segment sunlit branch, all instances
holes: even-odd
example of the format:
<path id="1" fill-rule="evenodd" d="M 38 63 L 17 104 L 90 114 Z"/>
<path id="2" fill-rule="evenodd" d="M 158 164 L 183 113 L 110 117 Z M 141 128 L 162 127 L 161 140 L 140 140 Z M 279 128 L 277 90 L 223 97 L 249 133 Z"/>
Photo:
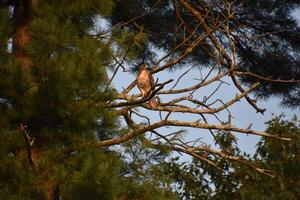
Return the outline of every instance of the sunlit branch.
<path id="1" fill-rule="evenodd" d="M 257 87 L 259 86 L 259 83 L 256 83 L 251 86 L 245 91 L 241 94 L 236 96 L 236 97 L 225 103 L 221 106 L 217 108 L 203 109 L 204 110 L 195 109 L 188 107 L 168 107 L 160 106 L 156 109 L 153 110 L 156 110 L 174 112 L 188 113 L 199 114 L 208 114 L 217 113 L 225 109 L 241 99 L 247 95 Z M 144 107 L 149 108 L 151 108 L 146 105 L 144 105 Z"/>
<path id="2" fill-rule="evenodd" d="M 126 134 L 122 136 L 115 138 L 102 141 L 99 141 L 97 145 L 99 147 L 121 144 L 128 141 L 133 138 L 152 130 L 162 127 L 166 126 L 183 127 L 188 127 L 204 129 L 218 130 L 229 131 L 246 134 L 249 135 L 254 135 L 272 138 L 285 141 L 291 141 L 291 139 L 289 138 L 281 137 L 277 135 L 273 135 L 265 132 L 251 130 L 249 129 L 238 128 L 233 126 L 229 124 L 223 125 L 219 125 L 209 124 L 198 122 L 179 121 L 175 120 L 165 120 L 149 125 L 140 127 L 135 130 L 133 130 Z"/>
<path id="3" fill-rule="evenodd" d="M 163 83 L 159 84 L 159 87 L 154 90 L 145 98 L 144 98 L 137 100 L 133 99 L 132 101 L 126 102 L 114 103 L 114 102 L 109 104 L 107 107 L 109 108 L 113 108 L 129 106 L 139 105 L 144 103 L 148 101 L 154 97 L 157 93 L 159 91 L 167 84 L 173 81 L 172 79 L 170 80 L 169 80 Z"/>

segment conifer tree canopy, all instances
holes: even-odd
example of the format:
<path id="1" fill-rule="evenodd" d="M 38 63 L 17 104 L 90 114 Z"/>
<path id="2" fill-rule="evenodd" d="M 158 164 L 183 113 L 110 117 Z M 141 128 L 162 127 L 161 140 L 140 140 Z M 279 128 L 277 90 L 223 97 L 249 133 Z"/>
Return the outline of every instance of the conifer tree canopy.
<path id="1" fill-rule="evenodd" d="M 136 183 L 132 189 L 126 178 L 120 176 L 126 170 L 125 163 L 118 153 L 103 149 L 95 148 L 96 142 L 101 139 L 110 138 L 118 133 L 118 119 L 111 111 L 105 109 L 106 101 L 111 100 L 113 96 L 111 89 L 105 90 L 108 80 L 105 67 L 111 62 L 111 48 L 109 44 L 90 34 L 93 30 L 99 16 L 108 17 L 113 7 L 113 2 L 105 0 L 87 1 L 83 0 L 69 1 L 43 1 L 37 0 L 25 1 L 1 1 L 0 20 L 0 36 L 1 40 L 0 55 L 0 126 L 1 154 L 0 173 L 0 197 L 8 199 L 119 199 L 128 192 L 137 198 L 153 199 L 143 193 L 150 193 L 157 194 L 157 199 L 168 198 L 173 193 L 158 188 L 156 184 L 149 181 L 146 188 L 142 183 Z"/>

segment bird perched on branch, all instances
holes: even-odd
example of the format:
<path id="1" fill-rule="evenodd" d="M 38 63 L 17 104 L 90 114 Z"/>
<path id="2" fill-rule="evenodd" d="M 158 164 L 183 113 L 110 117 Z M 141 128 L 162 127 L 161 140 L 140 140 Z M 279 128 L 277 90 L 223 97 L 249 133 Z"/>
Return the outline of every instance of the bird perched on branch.
<path id="1" fill-rule="evenodd" d="M 147 98 L 151 93 L 154 89 L 155 86 L 153 77 L 149 70 L 147 65 L 146 64 L 142 64 L 139 69 L 139 71 L 136 79 L 138 88 L 142 94 L 142 98 Z M 158 107 L 158 102 L 157 102 L 155 97 L 153 97 L 149 102 L 150 107 L 155 109 L 156 108 Z"/>

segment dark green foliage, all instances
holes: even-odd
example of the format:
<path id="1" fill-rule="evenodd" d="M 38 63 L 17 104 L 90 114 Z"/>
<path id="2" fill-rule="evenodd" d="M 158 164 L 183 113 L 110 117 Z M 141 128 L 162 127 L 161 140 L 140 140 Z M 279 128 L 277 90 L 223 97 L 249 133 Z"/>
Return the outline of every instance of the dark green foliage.
<path id="1" fill-rule="evenodd" d="M 165 163 L 164 166 L 165 169 L 164 174 L 173 178 L 175 183 L 174 186 L 176 191 L 180 197 L 180 199 L 209 199 L 212 194 L 213 190 L 212 189 L 209 181 L 203 172 L 203 170 L 198 166 L 194 163 L 190 165 L 188 164 L 176 164 L 176 159 L 172 161 L 174 162 L 169 163 Z"/>
<path id="2" fill-rule="evenodd" d="M 119 176 L 122 168 L 122 161 L 116 157 L 113 153 L 104 154 L 99 151 L 87 151 L 74 160 L 62 166 L 61 165 L 62 169 L 55 169 L 55 172 L 60 173 L 62 178 L 64 181 L 61 186 L 61 190 L 62 198 L 67 200 L 86 199 L 92 200 L 101 199 L 118 199 L 119 194 L 121 194 L 121 190 L 123 186 L 121 183 L 121 180 Z M 72 169 L 76 169 L 75 171 Z"/>
<path id="3" fill-rule="evenodd" d="M 300 198 L 300 173 L 299 169 L 300 161 L 299 155 L 300 151 L 300 124 L 296 117 L 290 121 L 283 120 L 281 116 L 268 122 L 267 121 L 268 127 L 267 131 L 270 133 L 278 134 L 292 138 L 292 142 L 288 143 L 283 143 L 275 140 L 263 139 L 258 143 L 258 147 L 255 156 L 256 159 L 263 161 L 265 167 L 272 169 L 275 173 L 275 178 L 269 178 L 264 176 L 256 175 L 243 179 L 240 191 L 245 199 L 257 199 L 258 197 L 261 199 L 284 199 L 295 200 Z"/>
<path id="4" fill-rule="evenodd" d="M 0 131 L 1 144 L 1 149 L 0 154 L 1 158 L 0 169 L 0 197 L 11 200 L 16 200 L 21 198 L 26 199 L 43 199 L 44 197 L 41 185 L 38 182 L 33 172 L 24 169 L 24 162 L 27 163 L 27 158 L 25 153 L 22 153 L 15 156 L 12 151 L 16 150 L 24 146 L 24 142 L 23 137 L 20 137 L 20 134 L 15 131 L 10 131 L 5 129 Z"/>
<path id="5" fill-rule="evenodd" d="M 74 195 L 79 197 L 88 193 L 94 192 L 93 199 L 101 196 L 107 199 L 115 199 L 120 193 L 120 189 L 115 185 L 121 172 L 122 161 L 116 156 L 104 155 L 101 151 L 79 150 L 82 146 L 86 149 L 100 138 L 108 137 L 116 130 L 118 123 L 117 118 L 111 113 L 104 109 L 104 103 L 112 98 L 110 91 L 103 93 L 107 80 L 105 67 L 111 60 L 111 50 L 109 46 L 95 37 L 90 36 L 89 33 L 93 28 L 97 15 L 108 16 L 112 9 L 113 1 L 79 1 L 40 1 L 35 11 L 33 20 L 30 25 L 30 42 L 26 47 L 26 52 L 32 63 L 29 70 L 25 72 L 20 63 L 13 57 L 11 44 L 12 30 L 13 23 L 11 9 L 1 8 L 0 17 L 1 50 L 0 79 L 0 119 L 1 131 L 0 196 L 6 199 L 44 199 L 48 190 L 60 190 L 65 199 L 74 199 Z M 32 149 L 32 156 L 36 161 L 37 169 L 33 170 L 28 161 L 26 142 L 22 134 L 16 130 L 21 123 L 29 127 L 25 130 L 35 139 Z M 61 155 L 60 151 L 66 147 L 75 149 L 73 153 L 68 155 Z M 95 177 L 94 181 L 90 180 L 91 176 Z"/>
<path id="6" fill-rule="evenodd" d="M 30 199 L 53 199 L 49 195 L 53 195 L 54 199 L 105 199 L 109 200 L 118 199 L 174 199 L 174 193 L 168 188 L 164 188 L 153 179 L 143 181 L 149 171 L 144 171 L 142 176 L 135 174 L 125 175 L 127 161 L 117 153 L 105 148 L 95 148 L 95 144 L 100 140 L 106 139 L 122 133 L 119 129 L 119 121 L 113 110 L 105 109 L 106 102 L 113 99 L 113 90 L 106 89 L 107 81 L 106 67 L 112 62 L 112 46 L 106 39 L 90 34 L 97 31 L 95 25 L 100 16 L 106 19 L 110 14 L 114 5 L 113 1 L 103 0 L 87 1 L 83 0 L 67 1 L 39 1 L 38 7 L 34 9 L 34 16 L 30 24 L 30 41 L 25 50 L 26 55 L 31 62 L 30 68 L 26 69 L 13 54 L 11 43 L 13 24 L 12 7 L 1 7 L 0 12 L 0 155 L 0 198 L 9 200 Z M 129 31 L 112 37 L 123 49 L 134 41 L 137 48 L 129 54 L 133 59 L 146 42 L 148 38 L 142 32 L 136 35 Z M 31 149 L 31 158 L 34 164 L 30 162 L 25 132 L 18 130 L 20 124 L 27 125 L 25 131 L 34 141 Z"/>
<path id="7" fill-rule="evenodd" d="M 32 119 L 28 119 L 28 122 L 42 127 L 35 127 L 37 130 L 48 126 L 52 128 L 56 127 L 56 131 L 70 131 L 82 134 L 83 130 L 87 134 L 91 134 L 97 127 L 96 119 L 98 119 L 104 115 L 103 102 L 107 101 L 110 97 L 105 95 L 99 88 L 103 87 L 106 81 L 105 64 L 109 62 L 110 58 L 109 48 L 104 43 L 88 35 L 87 33 L 91 27 L 93 18 L 98 13 L 94 5 L 80 1 L 77 6 L 75 2 L 66 7 L 69 9 L 57 10 L 57 7 L 64 8 L 62 1 L 60 4 L 43 3 L 37 13 L 37 17 L 32 23 L 33 38 L 28 49 L 30 56 L 34 61 L 32 68 L 33 79 L 38 86 L 38 90 L 33 97 L 32 103 L 36 106 L 36 116 Z M 77 15 L 85 19 L 79 20 L 73 20 Z M 91 20 L 90 25 L 86 27 L 87 23 L 85 17 Z M 100 6 L 99 10 L 103 9 L 101 2 L 97 2 Z M 75 4 L 72 10 L 72 4 Z M 41 121 L 34 121 L 37 119 Z M 92 132 L 88 133 L 90 129 Z"/>
<path id="8" fill-rule="evenodd" d="M 292 142 L 284 142 L 272 139 L 262 138 L 258 144 L 255 155 L 252 159 L 253 163 L 259 164 L 262 168 L 273 170 L 274 178 L 258 173 L 252 169 L 238 163 L 231 163 L 216 156 L 214 159 L 218 162 L 218 167 L 224 170 L 224 173 L 211 166 L 199 161 L 195 160 L 190 164 L 177 164 L 176 162 L 165 164 L 165 174 L 174 178 L 175 186 L 176 190 L 182 199 L 195 199 L 228 200 L 232 199 L 255 200 L 259 199 L 266 200 L 275 200 L 280 199 L 295 200 L 300 198 L 300 173 L 299 169 L 300 161 L 299 157 L 300 149 L 300 127 L 299 121 L 295 118 L 289 121 L 283 120 L 282 115 L 267 122 L 268 127 L 267 132 L 274 134 L 279 134 L 282 136 L 292 138 Z M 241 156 L 241 154 L 238 150 L 234 150 L 234 138 L 227 134 L 220 134 L 217 136 L 221 145 L 223 146 L 222 151 L 230 152 L 231 155 Z M 248 154 L 243 156 L 249 157 Z"/>
<path id="9" fill-rule="evenodd" d="M 112 97 L 107 93 L 103 94 L 103 89 L 107 80 L 105 69 L 105 65 L 110 62 L 110 48 L 104 43 L 96 38 L 89 36 L 88 32 L 93 26 L 96 16 L 100 14 L 105 16 L 111 9 L 112 2 L 92 1 L 93 2 L 79 1 L 73 1 L 66 6 L 66 1 L 42 1 L 37 9 L 35 17 L 31 25 L 32 38 L 30 43 L 27 48 L 28 54 L 33 63 L 29 74 L 23 73 L 18 63 L 13 62 L 12 55 L 7 56 L 7 61 L 1 67 L 1 92 L 0 96 L 3 100 L 1 102 L 3 111 L 0 117 L 10 122 L 5 124 L 16 128 L 20 122 L 25 124 L 29 127 L 31 134 L 36 137 L 47 137 L 46 141 L 50 143 L 58 137 L 63 138 L 66 143 L 68 137 L 73 138 L 74 136 L 67 133 L 79 134 L 83 137 L 94 137 L 94 133 L 99 127 L 98 118 L 104 121 L 107 116 L 103 103 Z M 113 129 L 116 121 L 110 118 L 110 124 L 106 123 L 106 128 Z M 88 18 L 91 23 L 86 23 Z M 75 19 L 77 15 L 79 19 Z M 4 40 L 1 44 L 5 44 Z"/>
<path id="10" fill-rule="evenodd" d="M 244 10 L 239 13 L 239 20 L 241 23 L 251 27 L 252 33 L 254 35 L 260 35 L 268 32 L 273 34 L 268 34 L 262 39 L 255 42 L 239 39 L 237 44 L 239 52 L 243 56 L 244 60 L 241 66 L 242 70 L 253 72 L 266 77 L 272 77 L 273 79 L 294 80 L 300 80 L 300 59 L 299 55 L 300 51 L 300 28 L 297 21 L 291 16 L 291 12 L 300 5 L 298 1 L 253 1 L 249 1 Z M 282 97 L 282 104 L 288 106 L 295 107 L 299 106 L 299 96 L 300 92 L 299 83 L 288 84 L 270 83 L 266 81 L 262 81 L 262 86 L 257 92 L 258 96 L 265 98 L 269 97 L 273 95 Z M 244 79 L 245 82 L 252 82 L 256 79 Z"/>

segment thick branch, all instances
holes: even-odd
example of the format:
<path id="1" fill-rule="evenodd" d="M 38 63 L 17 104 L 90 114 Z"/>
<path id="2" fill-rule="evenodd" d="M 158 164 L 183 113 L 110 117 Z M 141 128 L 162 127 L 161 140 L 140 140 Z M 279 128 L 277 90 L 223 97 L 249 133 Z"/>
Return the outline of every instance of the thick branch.
<path id="1" fill-rule="evenodd" d="M 27 153 L 27 157 L 30 165 L 35 172 L 36 170 L 36 166 L 33 159 L 32 154 L 32 147 L 34 142 L 34 138 L 32 138 L 29 134 L 26 129 L 27 129 L 27 126 L 22 124 L 21 123 L 17 130 L 22 134 L 26 143 Z"/>
<path id="2" fill-rule="evenodd" d="M 276 79 L 272 79 L 272 77 L 266 77 L 259 75 L 256 74 L 251 72 L 244 72 L 236 71 L 235 73 L 240 76 L 251 76 L 260 80 L 269 81 L 267 82 L 283 83 L 300 83 L 300 80 L 292 80 L 294 79 L 288 80 Z"/>
<path id="3" fill-rule="evenodd" d="M 163 83 L 159 84 L 159 87 L 151 92 L 146 98 L 138 99 L 140 100 L 135 100 L 128 102 L 112 103 L 108 105 L 108 108 L 112 108 L 128 106 L 132 106 L 142 104 L 148 101 L 154 97 L 158 91 L 159 91 L 167 84 L 173 81 L 173 79 L 172 79 L 170 80 L 169 80 Z"/>
<path id="4" fill-rule="evenodd" d="M 204 129 L 217 130 L 232 131 L 240 133 L 254 135 L 272 138 L 285 141 L 291 141 L 291 139 L 278 136 L 279 135 L 274 135 L 264 132 L 256 131 L 248 129 L 244 129 L 235 127 L 229 124 L 223 125 L 219 125 L 209 124 L 197 122 L 179 121 L 175 120 L 165 120 L 150 125 L 144 126 L 135 130 L 129 132 L 129 133 L 119 137 L 102 141 L 99 141 L 97 145 L 95 146 L 101 147 L 114 145 L 123 143 L 130 140 L 131 139 L 148 131 L 162 127 L 167 126 L 172 126 L 177 127 L 175 126 L 186 127 L 190 127 Z"/>

